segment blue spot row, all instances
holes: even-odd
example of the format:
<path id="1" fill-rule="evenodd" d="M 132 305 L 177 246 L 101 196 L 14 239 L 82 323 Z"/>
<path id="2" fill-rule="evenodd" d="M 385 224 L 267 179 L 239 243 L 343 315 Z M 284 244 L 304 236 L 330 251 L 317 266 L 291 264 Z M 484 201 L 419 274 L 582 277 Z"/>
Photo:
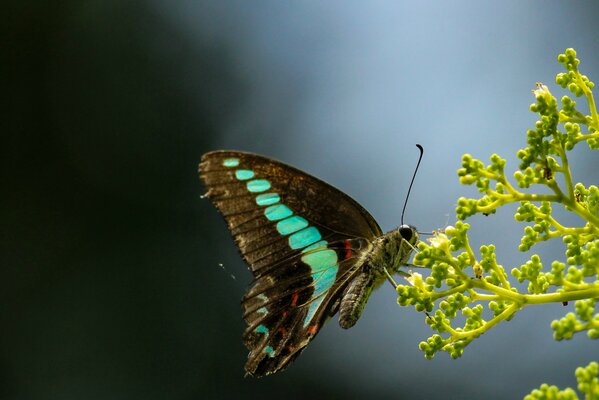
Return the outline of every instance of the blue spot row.
<path id="1" fill-rule="evenodd" d="M 264 214 L 269 221 L 277 221 L 276 229 L 283 237 L 288 235 L 288 243 L 291 249 L 301 249 L 304 254 L 301 259 L 306 264 L 310 266 L 314 287 L 314 291 L 304 324 L 304 328 L 309 324 L 326 296 L 326 292 L 333 286 L 338 270 L 338 257 L 336 252 L 327 248 L 328 241 L 322 239 L 320 231 L 315 226 L 309 226 L 308 221 L 301 217 L 293 214 L 292 210 L 280 202 L 280 197 L 278 193 L 270 192 L 266 193 L 271 187 L 271 183 L 265 179 L 253 179 L 255 175 L 254 171 L 246 169 L 236 169 L 235 178 L 241 181 L 247 181 L 246 186 L 248 191 L 252 193 L 259 193 L 255 200 L 257 205 L 265 207 Z M 228 158 L 223 161 L 224 166 L 230 168 L 239 166 L 239 158 Z M 268 335 L 268 329 L 263 325 L 259 325 L 254 331 Z M 266 346 L 263 351 L 273 357 L 275 352 L 271 346 Z M 267 312 L 266 308 L 262 307 L 258 312 Z"/>

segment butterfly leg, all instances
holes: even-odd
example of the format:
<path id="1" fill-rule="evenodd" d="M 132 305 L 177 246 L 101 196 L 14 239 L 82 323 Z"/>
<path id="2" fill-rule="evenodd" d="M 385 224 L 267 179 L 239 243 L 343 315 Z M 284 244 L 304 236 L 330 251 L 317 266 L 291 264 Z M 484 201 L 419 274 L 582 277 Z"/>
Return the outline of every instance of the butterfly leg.
<path id="1" fill-rule="evenodd" d="M 388 281 L 392 284 L 395 289 L 399 286 L 398 285 L 386 268 L 383 267 L 383 270 Z M 412 277 L 411 276 L 411 274 L 400 270 L 396 271 L 398 274 L 406 278 Z"/>
<path id="2" fill-rule="evenodd" d="M 392 276 L 388 271 L 387 268 L 383 268 L 385 274 L 387 279 L 392 285 L 395 289 L 399 286 L 398 285 L 395 281 Z"/>

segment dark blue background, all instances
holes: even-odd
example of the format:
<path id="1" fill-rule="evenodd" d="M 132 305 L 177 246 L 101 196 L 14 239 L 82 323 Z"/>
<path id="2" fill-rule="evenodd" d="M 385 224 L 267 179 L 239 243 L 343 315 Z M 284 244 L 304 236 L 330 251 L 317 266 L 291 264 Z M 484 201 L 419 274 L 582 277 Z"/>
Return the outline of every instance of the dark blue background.
<path id="1" fill-rule="evenodd" d="M 453 222 L 456 198 L 476 193 L 458 184 L 456 172 L 463 152 L 484 159 L 496 151 L 508 159 L 508 171 L 517 167 L 516 154 L 537 117 L 528 111 L 535 82 L 545 82 L 560 98 L 563 92 L 554 86 L 554 75 L 562 69 L 555 57 L 567 47 L 577 48 L 584 72 L 599 81 L 597 9 L 596 2 L 449 2 L 109 1 L 10 1 L 2 3 L 1 75 L 3 92 L 0 217 L 2 223 L 0 285 L 0 399 L 124 399 L 319 398 L 494 399 L 520 398 L 543 382 L 575 386 L 574 368 L 599 358 L 596 344 L 582 335 L 569 342 L 553 342 L 548 324 L 574 308 L 551 305 L 527 308 L 474 342 L 459 361 L 442 354 L 429 362 L 416 347 L 431 334 L 420 313 L 397 306 L 395 294 L 387 284 L 374 294 L 357 326 L 345 332 L 332 320 L 288 371 L 260 380 L 242 377 L 246 351 L 239 338 L 243 329 L 239 301 L 250 278 L 218 214 L 205 199 L 196 172 L 201 153 L 226 147 L 259 152 L 295 165 L 341 188 L 370 210 L 385 231 L 397 226 L 406 190 L 417 157 L 416 142 L 427 150 L 405 218 L 427 232 Z M 474 244 L 496 243 L 500 262 L 508 271 L 528 259 L 516 249 L 522 227 L 512 221 L 513 206 L 487 218 L 472 218 Z M 577 149 L 572 156 L 576 181 L 597 184 L 597 156 Z M 563 254 L 562 242 L 552 242 L 538 248 L 547 263 Z M 579 225 L 581 221 L 564 219 L 564 223 Z"/>

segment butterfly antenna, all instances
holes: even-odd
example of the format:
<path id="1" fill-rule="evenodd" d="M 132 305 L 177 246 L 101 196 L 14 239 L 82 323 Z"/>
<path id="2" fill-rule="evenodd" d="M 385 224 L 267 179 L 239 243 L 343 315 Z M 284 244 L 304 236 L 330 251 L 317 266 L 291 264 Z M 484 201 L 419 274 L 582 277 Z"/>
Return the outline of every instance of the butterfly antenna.
<path id="1" fill-rule="evenodd" d="M 401 217 L 401 225 L 404 225 L 404 217 L 405 211 L 410 194 L 413 185 L 421 160 L 423 156 L 423 148 L 420 144 L 416 144 L 416 147 L 419 149 L 420 153 L 418 161 L 412 177 L 403 207 Z"/>

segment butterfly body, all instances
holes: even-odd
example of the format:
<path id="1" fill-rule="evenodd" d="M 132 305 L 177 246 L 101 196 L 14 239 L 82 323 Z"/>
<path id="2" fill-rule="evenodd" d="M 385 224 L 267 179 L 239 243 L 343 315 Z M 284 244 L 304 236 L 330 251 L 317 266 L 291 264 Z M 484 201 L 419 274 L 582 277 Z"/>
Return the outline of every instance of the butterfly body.
<path id="1" fill-rule="evenodd" d="M 347 329 L 352 327 L 360 317 L 367 300 L 374 289 L 378 288 L 387 278 L 387 273 L 392 274 L 397 272 L 401 266 L 406 264 L 417 239 L 417 234 L 414 228 L 406 226 L 403 231 L 405 238 L 399 228 L 393 230 L 374 240 L 369 251 L 363 252 L 363 261 L 360 266 L 360 272 L 349 284 L 342 297 L 339 312 L 339 323 L 341 327 Z"/>
<path id="2" fill-rule="evenodd" d="M 328 318 L 339 312 L 339 323 L 344 328 L 349 328 L 357 322 L 372 291 L 386 279 L 388 273 L 397 272 L 400 266 L 406 263 L 418 238 L 415 228 L 405 225 L 384 234 L 372 216 L 349 196 L 320 180 L 283 163 L 251 153 L 232 151 L 216 151 L 203 155 L 199 175 L 208 189 L 206 195 L 223 215 L 242 255 L 255 278 L 242 300 L 243 316 L 247 324 L 243 339 L 250 352 L 245 368 L 249 375 L 262 376 L 279 371 L 295 359 L 314 337 Z"/>

